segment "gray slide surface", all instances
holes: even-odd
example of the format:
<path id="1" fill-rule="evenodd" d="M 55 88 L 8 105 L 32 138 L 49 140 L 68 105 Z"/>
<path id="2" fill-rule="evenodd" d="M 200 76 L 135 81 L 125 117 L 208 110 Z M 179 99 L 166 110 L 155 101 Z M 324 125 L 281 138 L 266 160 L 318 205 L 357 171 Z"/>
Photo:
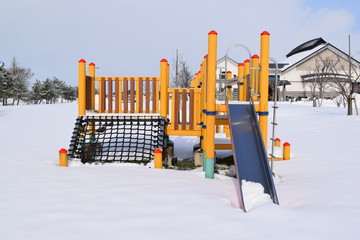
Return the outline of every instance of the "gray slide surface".
<path id="1" fill-rule="evenodd" d="M 253 105 L 247 104 L 228 104 L 228 113 L 233 149 L 235 166 L 239 183 L 238 188 L 240 207 L 246 212 L 241 187 L 242 180 L 260 183 L 264 188 L 265 193 L 269 194 L 275 204 L 279 204 L 271 171 L 269 166 L 268 159 L 262 138 L 256 113 Z"/>

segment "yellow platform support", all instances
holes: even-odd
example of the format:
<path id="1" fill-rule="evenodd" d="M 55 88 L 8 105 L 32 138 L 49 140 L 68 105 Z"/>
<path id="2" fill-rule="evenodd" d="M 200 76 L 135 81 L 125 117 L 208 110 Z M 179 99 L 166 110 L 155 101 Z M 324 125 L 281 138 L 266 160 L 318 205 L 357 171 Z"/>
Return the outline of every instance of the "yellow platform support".
<path id="1" fill-rule="evenodd" d="M 78 62 L 78 116 L 82 116 L 86 115 L 86 62 L 84 59 L 80 59 Z"/>
<path id="2" fill-rule="evenodd" d="M 255 96 L 251 96 L 253 97 L 253 101 L 258 101 L 259 99 L 258 95 L 257 97 L 256 95 L 259 94 L 259 57 L 258 55 L 254 55 L 252 56 L 251 65 L 251 86 L 253 94 L 255 94 Z"/>
<path id="3" fill-rule="evenodd" d="M 248 84 L 250 84 L 248 80 L 248 77 L 250 73 L 250 60 L 248 59 L 247 58 L 244 62 L 244 77 L 245 75 L 244 84 L 243 93 L 244 97 L 244 101 L 249 101 L 249 96 L 250 98 L 248 90 L 249 86 Z"/>
<path id="4" fill-rule="evenodd" d="M 238 75 L 239 79 L 238 86 L 238 97 L 239 101 L 245 101 L 244 92 L 244 81 L 245 83 L 244 74 L 244 65 L 243 63 L 239 63 L 238 66 Z"/>
<path id="5" fill-rule="evenodd" d="M 227 84 L 226 89 L 227 87 L 227 97 L 228 101 L 231 101 L 232 99 L 232 86 L 231 84 Z M 226 75 L 226 79 L 232 79 L 232 73 L 231 71 L 227 71 Z"/>
<path id="6" fill-rule="evenodd" d="M 166 59 L 162 59 L 160 62 L 160 114 L 167 122 L 168 116 L 168 93 L 169 75 L 169 69 L 168 62 Z"/>
<path id="7" fill-rule="evenodd" d="M 205 166 L 205 177 L 212 179 L 214 178 L 215 152 L 215 126 L 216 104 L 216 80 L 217 58 L 217 32 L 211 31 L 208 35 L 208 53 L 207 62 L 207 93 L 206 124 L 206 137 Z"/>
<path id="8" fill-rule="evenodd" d="M 95 110 L 95 71 L 96 67 L 94 63 L 90 63 L 88 67 L 88 71 L 89 75 L 91 78 L 91 109 L 94 110 Z"/>
<path id="9" fill-rule="evenodd" d="M 270 47 L 270 34 L 265 31 L 261 33 L 260 56 L 260 65 L 261 69 L 260 74 L 260 90 L 259 109 L 258 113 L 259 117 L 259 124 L 262 135 L 265 148 L 267 149 L 268 122 L 268 114 L 269 116 L 268 107 L 268 100 L 269 78 L 269 69 Z"/>

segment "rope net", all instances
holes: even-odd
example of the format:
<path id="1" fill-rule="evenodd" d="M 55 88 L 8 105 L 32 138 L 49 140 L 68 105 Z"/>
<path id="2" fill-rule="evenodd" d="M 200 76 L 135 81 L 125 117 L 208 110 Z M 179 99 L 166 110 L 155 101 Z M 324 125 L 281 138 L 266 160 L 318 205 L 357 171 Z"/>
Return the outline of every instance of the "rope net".
<path id="1" fill-rule="evenodd" d="M 165 119 L 159 116 L 81 116 L 77 118 L 68 153 L 69 158 L 81 159 L 81 163 L 105 162 L 103 163 L 114 162 L 122 162 L 147 163 L 153 160 L 153 151 L 157 148 L 162 148 L 164 144 L 164 139 Z"/>

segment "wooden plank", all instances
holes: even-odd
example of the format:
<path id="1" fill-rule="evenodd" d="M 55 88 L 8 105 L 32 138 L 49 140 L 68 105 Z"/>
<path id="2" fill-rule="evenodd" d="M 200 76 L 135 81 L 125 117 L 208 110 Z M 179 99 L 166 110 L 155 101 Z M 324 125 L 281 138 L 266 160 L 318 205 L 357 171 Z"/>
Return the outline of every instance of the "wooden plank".
<path id="1" fill-rule="evenodd" d="M 86 110 L 91 110 L 92 106 L 92 78 L 90 76 L 86 76 Z"/>
<path id="2" fill-rule="evenodd" d="M 143 79 L 141 76 L 138 81 L 139 82 L 138 84 L 139 88 L 136 90 L 139 92 L 137 102 L 138 100 L 139 112 L 141 113 L 145 112 L 143 110 Z"/>
<path id="3" fill-rule="evenodd" d="M 199 130 L 176 130 L 169 128 L 167 130 L 167 134 L 173 136 L 196 136 L 200 137 L 201 136 L 201 132 L 200 128 Z M 231 145 L 230 146 L 231 148 Z"/>
<path id="4" fill-rule="evenodd" d="M 146 113 L 149 113 L 150 111 L 150 80 L 147 76 L 146 81 L 145 96 L 146 109 Z"/>
<path id="5" fill-rule="evenodd" d="M 108 109 L 109 113 L 111 113 L 113 108 L 112 106 L 113 104 L 113 98 L 112 94 L 113 96 L 112 87 L 113 83 L 112 78 L 109 78 L 108 83 Z"/>
<path id="6" fill-rule="evenodd" d="M 118 104 L 119 108 L 119 113 L 122 113 L 123 111 L 123 105 L 122 107 L 123 103 L 123 82 L 122 78 L 119 78 L 119 85 L 118 83 L 119 91 L 119 100 Z"/>
<path id="7" fill-rule="evenodd" d="M 101 78 L 99 85 L 99 113 L 104 113 L 105 109 L 105 78 Z"/>
<path id="8" fill-rule="evenodd" d="M 135 112 L 135 81 L 134 77 L 131 77 L 130 80 L 130 112 L 133 113 Z"/>
<path id="9" fill-rule="evenodd" d="M 124 78 L 124 84 L 123 88 L 124 87 L 123 91 L 124 95 L 123 93 L 123 98 L 124 106 L 123 106 L 125 114 L 126 113 L 128 113 L 128 79 L 126 78 Z"/>
<path id="10" fill-rule="evenodd" d="M 250 74 L 246 75 L 247 86 L 246 93 L 246 97 L 245 101 L 250 101 L 251 92 L 250 91 L 250 87 L 249 87 L 251 83 L 250 75 L 248 75 Z"/>
<path id="11" fill-rule="evenodd" d="M 181 126 L 182 124 L 182 129 L 185 130 L 186 128 L 187 122 L 186 118 L 187 114 L 187 96 L 186 89 L 182 89 L 182 98 L 181 102 L 182 108 L 181 112 L 182 110 L 181 116 L 182 114 Z"/>
<path id="12" fill-rule="evenodd" d="M 179 91 L 180 90 L 176 89 L 173 95 L 172 99 L 174 102 L 174 107 L 173 111 L 174 119 L 174 129 L 177 130 L 178 130 L 179 124 L 179 110 L 180 96 Z"/>
<path id="13" fill-rule="evenodd" d="M 119 97 L 120 93 L 118 92 L 120 92 L 119 87 L 120 89 L 119 84 L 119 79 L 117 76 L 115 79 L 115 113 L 119 113 L 120 112 L 119 109 L 119 105 L 120 105 L 119 101 Z"/>
<path id="14" fill-rule="evenodd" d="M 151 83 L 152 81 L 152 96 L 151 94 L 152 98 L 152 112 L 155 113 L 157 112 L 157 97 L 156 99 L 157 91 L 156 85 L 157 83 L 156 78 L 152 78 Z"/>
<path id="15" fill-rule="evenodd" d="M 194 93 L 193 89 L 190 90 L 190 94 L 189 111 L 189 122 L 190 120 L 189 124 L 190 130 L 193 130 L 194 128 L 194 113 L 195 109 L 194 104 Z"/>
<path id="16" fill-rule="evenodd" d="M 140 100 L 141 96 L 140 87 L 141 77 L 136 77 L 135 80 L 135 111 L 133 112 L 138 113 L 140 112 Z"/>

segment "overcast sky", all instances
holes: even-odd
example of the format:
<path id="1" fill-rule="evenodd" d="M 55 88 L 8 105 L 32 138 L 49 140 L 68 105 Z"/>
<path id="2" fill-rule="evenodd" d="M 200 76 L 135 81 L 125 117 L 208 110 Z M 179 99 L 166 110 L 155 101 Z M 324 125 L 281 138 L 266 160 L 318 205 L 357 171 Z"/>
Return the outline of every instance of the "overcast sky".
<path id="1" fill-rule="evenodd" d="M 286 59 L 285 55 L 298 45 L 308 40 L 320 37 L 344 51 L 348 52 L 348 34 L 352 37 L 352 54 L 356 59 L 360 60 L 360 2 L 356 0 L 256 0 L 252 1 L 236 0 L 115 0 L 63 0 L 59 1 L 41 0 L 14 0 L 1 2 L 1 27 L 0 58 L 8 67 L 13 57 L 17 59 L 21 66 L 30 67 L 35 74 L 34 79 L 44 80 L 55 76 L 72 85 L 77 85 L 77 61 L 82 58 L 97 65 L 97 76 L 159 76 L 159 62 L 162 58 L 173 59 L 177 48 L 192 70 L 196 72 L 207 50 L 207 33 L 212 30 L 218 31 L 218 58 L 224 56 L 226 49 L 233 44 L 240 43 L 249 47 L 253 54 L 258 54 L 260 33 L 265 30 L 271 33 L 271 56 L 282 62 Z M 240 49 L 234 49 L 230 55 L 235 61 L 242 61 L 248 56 Z"/>

